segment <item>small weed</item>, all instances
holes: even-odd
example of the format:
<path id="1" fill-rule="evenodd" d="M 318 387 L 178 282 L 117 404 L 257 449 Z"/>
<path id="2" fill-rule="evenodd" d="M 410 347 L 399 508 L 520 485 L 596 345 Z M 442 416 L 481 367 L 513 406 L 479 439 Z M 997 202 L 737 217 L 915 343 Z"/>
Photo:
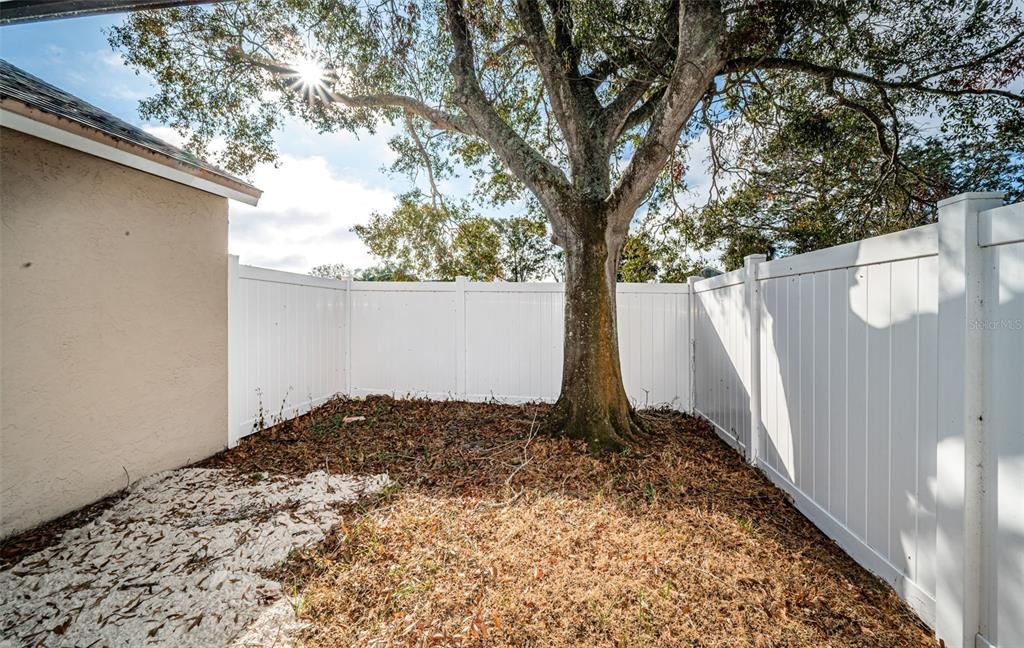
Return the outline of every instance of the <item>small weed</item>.
<path id="1" fill-rule="evenodd" d="M 431 590 L 433 586 L 432 579 L 424 582 L 417 582 L 405 583 L 396 590 L 395 597 L 399 598 Z"/>
<path id="2" fill-rule="evenodd" d="M 308 434 L 315 440 L 321 440 L 329 434 L 336 432 L 337 427 L 332 421 L 322 418 L 315 418 L 310 423 L 308 427 Z"/>
<path id="3" fill-rule="evenodd" d="M 618 599 L 616 598 L 609 602 L 607 609 L 603 609 L 597 602 L 592 601 L 590 606 L 599 627 L 603 629 L 607 627 L 610 615 L 615 609 Z"/>
<path id="4" fill-rule="evenodd" d="M 653 505 L 657 502 L 657 492 L 652 484 L 648 483 L 643 489 L 644 497 L 648 503 L 648 504 Z"/>
<path id="5" fill-rule="evenodd" d="M 257 404 L 257 413 L 254 419 L 252 427 L 253 433 L 259 432 L 282 423 L 285 421 L 284 411 L 286 406 L 291 387 L 286 390 L 282 399 L 278 413 L 276 415 L 265 410 L 262 399 L 263 393 L 260 388 L 256 388 Z"/>
<path id="6" fill-rule="evenodd" d="M 307 606 L 308 601 L 305 595 L 298 590 L 298 588 L 293 586 L 291 589 L 291 595 L 289 599 L 296 617 L 301 617 Z"/>
<path id="7" fill-rule="evenodd" d="M 650 610 L 649 601 L 646 592 L 641 592 L 639 595 L 639 599 L 637 611 L 637 620 L 645 627 L 650 627 L 653 623 L 653 617 Z"/>
<path id="8" fill-rule="evenodd" d="M 667 577 L 659 590 L 659 595 L 663 598 L 667 599 L 671 597 L 674 586 L 673 582 L 671 577 Z"/>
<path id="9" fill-rule="evenodd" d="M 460 457 L 451 457 L 446 460 L 444 467 L 449 470 L 457 470 L 466 467 L 467 463 L 465 460 Z"/>

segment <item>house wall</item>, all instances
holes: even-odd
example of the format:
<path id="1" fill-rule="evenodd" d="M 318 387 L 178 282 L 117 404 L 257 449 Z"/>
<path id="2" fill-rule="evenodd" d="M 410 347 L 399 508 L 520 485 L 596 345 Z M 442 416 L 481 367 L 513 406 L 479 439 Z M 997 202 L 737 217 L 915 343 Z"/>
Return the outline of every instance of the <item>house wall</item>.
<path id="1" fill-rule="evenodd" d="M 227 419 L 227 200 L 5 128 L 0 133 L 0 250 L 2 383 L 0 389 L 0 536 L 8 535 L 90 503 L 147 474 L 193 462 L 224 448 Z"/>

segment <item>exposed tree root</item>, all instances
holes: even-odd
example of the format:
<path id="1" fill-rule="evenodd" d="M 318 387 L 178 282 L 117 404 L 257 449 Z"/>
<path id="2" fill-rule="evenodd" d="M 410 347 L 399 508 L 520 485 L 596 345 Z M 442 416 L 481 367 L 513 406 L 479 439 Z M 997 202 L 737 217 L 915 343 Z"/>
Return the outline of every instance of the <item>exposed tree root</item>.
<path id="1" fill-rule="evenodd" d="M 581 407 L 574 404 L 572 400 L 563 395 L 556 402 L 540 426 L 540 433 L 550 436 L 561 436 L 585 441 L 590 451 L 595 454 L 606 452 L 620 452 L 637 446 L 651 435 L 649 426 L 634 408 L 628 405 L 618 408 L 609 408 Z"/>

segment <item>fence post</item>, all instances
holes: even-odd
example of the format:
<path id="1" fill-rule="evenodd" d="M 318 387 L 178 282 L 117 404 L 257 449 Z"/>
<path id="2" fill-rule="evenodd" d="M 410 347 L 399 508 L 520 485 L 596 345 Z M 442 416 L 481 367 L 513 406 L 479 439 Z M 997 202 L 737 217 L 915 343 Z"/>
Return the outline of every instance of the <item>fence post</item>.
<path id="1" fill-rule="evenodd" d="M 965 193 L 938 202 L 938 372 L 936 534 L 935 560 L 936 574 L 935 621 L 936 635 L 949 648 L 972 648 L 980 626 L 982 489 L 984 455 L 982 337 L 971 333 L 971 329 L 982 316 L 983 280 L 982 256 L 978 236 L 978 212 L 1002 205 L 1003 193 Z"/>
<path id="2" fill-rule="evenodd" d="M 227 448 L 234 448 L 239 441 L 240 413 L 240 400 L 243 396 L 242 392 L 243 388 L 242 376 L 239 368 L 241 335 L 242 315 L 238 312 L 241 306 L 240 293 L 239 256 L 228 254 L 227 288 L 227 409 Z"/>
<path id="3" fill-rule="evenodd" d="M 690 381 L 690 405 L 689 410 L 691 414 L 697 414 L 697 385 L 698 375 L 697 371 L 696 324 L 697 320 L 696 313 L 698 299 L 695 284 L 703 278 L 695 275 L 687 278 L 687 284 L 689 289 L 688 334 L 687 349 Z"/>
<path id="4" fill-rule="evenodd" d="M 465 276 L 457 276 L 455 280 L 455 354 L 456 394 L 458 398 L 464 399 L 466 395 L 466 335 L 465 318 L 466 286 L 469 279 Z"/>
<path id="5" fill-rule="evenodd" d="M 342 279 L 345 283 L 344 309 L 345 320 L 344 348 L 345 358 L 345 378 L 344 387 L 346 396 L 351 398 L 353 394 L 354 383 L 352 373 L 352 353 L 353 303 L 352 291 L 353 287 L 353 280 L 352 276 L 347 276 Z"/>
<path id="6" fill-rule="evenodd" d="M 758 266 L 768 258 L 763 254 L 755 254 L 744 257 L 746 302 L 748 312 L 749 334 L 749 383 L 750 433 L 747 445 L 747 459 L 752 465 L 757 466 L 762 427 L 761 410 L 760 336 L 761 302 L 758 278 Z"/>

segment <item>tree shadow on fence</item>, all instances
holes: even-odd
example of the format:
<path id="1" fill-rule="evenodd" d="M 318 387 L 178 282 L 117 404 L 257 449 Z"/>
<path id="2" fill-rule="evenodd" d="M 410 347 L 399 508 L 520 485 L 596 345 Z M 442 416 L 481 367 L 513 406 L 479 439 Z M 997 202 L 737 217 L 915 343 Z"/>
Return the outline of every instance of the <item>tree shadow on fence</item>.
<path id="1" fill-rule="evenodd" d="M 760 456 L 769 474 L 794 494 L 803 510 L 858 560 L 886 579 L 926 618 L 934 618 L 937 569 L 963 556 L 936 556 L 938 387 L 940 371 L 959 371 L 939 342 L 937 257 L 932 256 L 762 280 L 761 398 L 762 420 Z M 970 335 L 984 335 L 986 442 L 981 617 L 981 631 L 994 641 L 996 624 L 1002 624 L 1004 639 L 1024 641 L 1021 615 L 1010 609 L 1024 594 L 1024 524 L 1006 504 L 1024 478 L 1024 436 L 1018 423 L 1024 416 L 1020 388 L 1024 378 L 1024 326 L 1012 326 L 1024 316 L 1024 272 L 1019 254 L 987 252 L 987 320 L 963 323 Z M 699 293 L 695 314 L 706 325 L 696 327 L 697 409 L 714 420 L 725 437 L 731 435 L 745 445 L 750 421 L 741 408 L 748 404 L 747 334 L 748 328 L 741 284 L 734 295 Z M 960 515 L 958 510 L 948 509 L 937 514 Z"/>

